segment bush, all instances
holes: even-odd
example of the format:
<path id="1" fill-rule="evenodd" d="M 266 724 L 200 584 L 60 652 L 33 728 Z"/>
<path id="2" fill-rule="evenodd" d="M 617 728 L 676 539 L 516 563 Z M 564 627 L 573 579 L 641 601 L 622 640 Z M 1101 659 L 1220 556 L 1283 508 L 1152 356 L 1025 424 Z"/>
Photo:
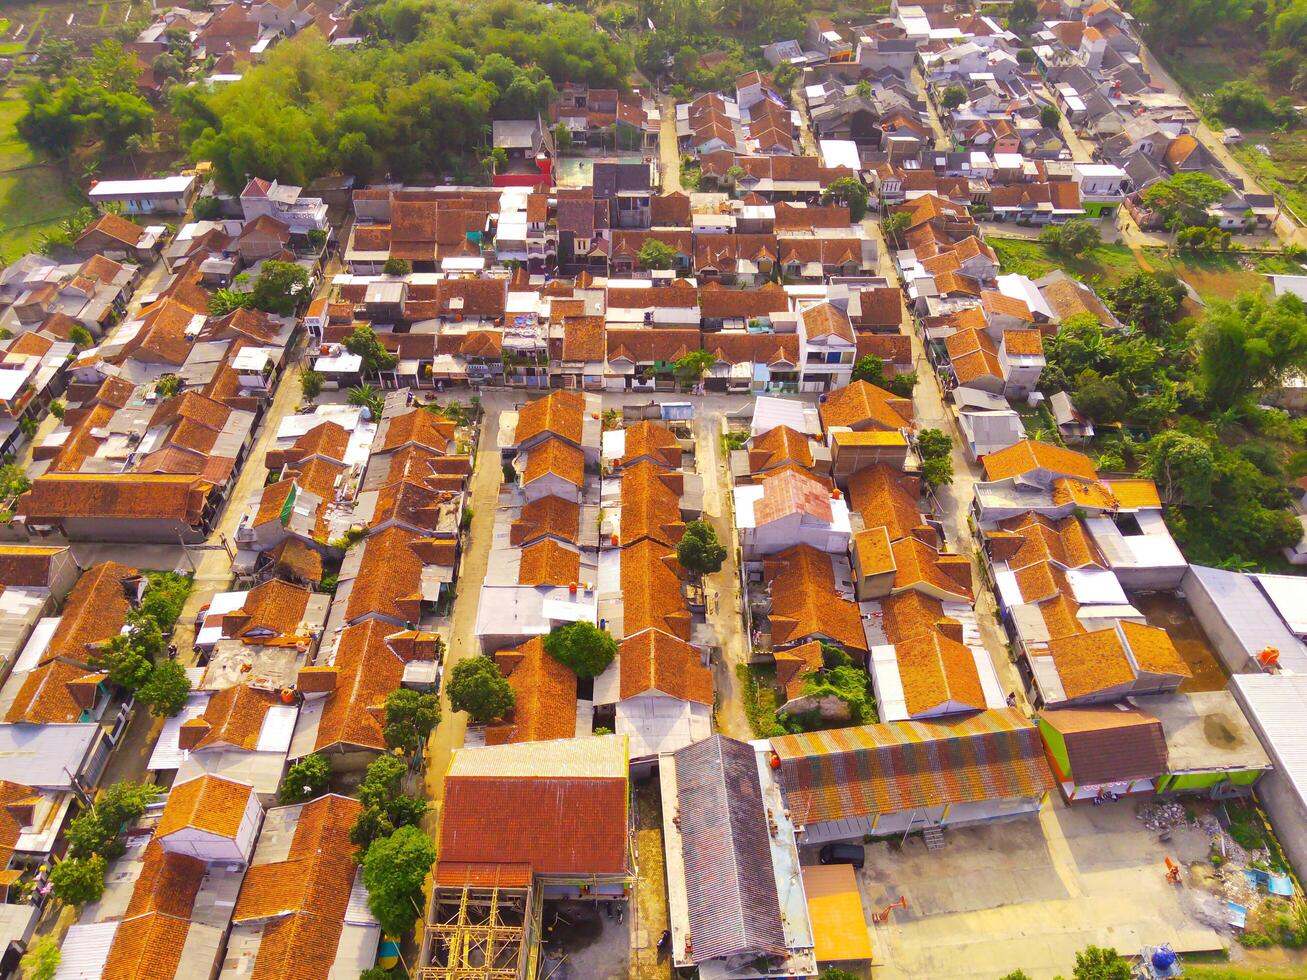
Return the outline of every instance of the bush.
<path id="1" fill-rule="evenodd" d="M 279 789 L 279 802 L 284 805 L 303 803 L 313 799 L 327 791 L 331 774 L 331 765 L 326 756 L 314 752 L 291 765 L 281 783 Z"/>
<path id="2" fill-rule="evenodd" d="M 388 837 L 374 842 L 363 859 L 363 880 L 368 892 L 369 906 L 384 932 L 401 938 L 411 930 L 422 906 L 422 890 L 425 879 L 436 857 L 435 849 L 425 832 L 418 827 L 402 827 Z"/>
<path id="3" fill-rule="evenodd" d="M 411 272 L 411 263 L 403 258 L 391 257 L 386 260 L 383 266 L 383 274 L 387 276 L 398 277 L 407 277 Z"/>
<path id="4" fill-rule="evenodd" d="M 466 711 L 474 722 L 483 724 L 503 716 L 512 709 L 515 703 L 515 693 L 492 658 L 485 656 L 474 656 L 460 661 L 455 665 L 448 688 L 451 705 L 455 710 Z"/>
<path id="5" fill-rule="evenodd" d="M 220 216 L 222 209 L 221 201 L 213 197 L 199 197 L 193 203 L 193 215 L 196 221 L 211 221 L 216 219 Z"/>
<path id="6" fill-rule="evenodd" d="M 582 680 L 598 676 L 610 665 L 617 653 L 617 643 L 608 633 L 585 621 L 577 621 L 556 628 L 544 638 L 543 644 L 546 653 L 569 668 Z"/>

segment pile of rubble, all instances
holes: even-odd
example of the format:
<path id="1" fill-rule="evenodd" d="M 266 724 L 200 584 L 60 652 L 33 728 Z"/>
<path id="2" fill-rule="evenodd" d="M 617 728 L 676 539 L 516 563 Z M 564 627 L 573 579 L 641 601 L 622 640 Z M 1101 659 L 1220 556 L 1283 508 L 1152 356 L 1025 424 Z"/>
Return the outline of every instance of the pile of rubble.
<path id="1" fill-rule="evenodd" d="M 1159 832 L 1190 824 L 1184 806 L 1174 802 L 1155 802 L 1140 805 L 1136 809 L 1136 817 L 1150 830 Z"/>

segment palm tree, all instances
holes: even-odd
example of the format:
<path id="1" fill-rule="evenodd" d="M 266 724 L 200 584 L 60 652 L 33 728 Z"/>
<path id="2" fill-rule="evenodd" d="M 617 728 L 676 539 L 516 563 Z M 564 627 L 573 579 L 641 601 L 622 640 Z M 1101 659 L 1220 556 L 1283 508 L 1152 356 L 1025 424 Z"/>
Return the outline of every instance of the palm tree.
<path id="1" fill-rule="evenodd" d="M 384 397 L 380 391 L 370 384 L 364 383 L 349 390 L 348 399 L 350 404 L 367 409 L 372 419 L 378 419 L 382 413 L 384 402 Z"/>

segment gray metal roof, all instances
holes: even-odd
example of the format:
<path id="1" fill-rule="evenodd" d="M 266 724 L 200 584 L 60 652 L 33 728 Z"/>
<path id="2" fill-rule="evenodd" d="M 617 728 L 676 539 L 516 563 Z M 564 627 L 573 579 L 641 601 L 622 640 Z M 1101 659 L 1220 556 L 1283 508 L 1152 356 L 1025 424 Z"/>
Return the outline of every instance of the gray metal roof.
<path id="1" fill-rule="evenodd" d="M 1307 676 L 1283 674 L 1239 674 L 1231 677 L 1231 689 L 1278 771 L 1286 778 L 1303 804 L 1307 806 L 1307 727 L 1301 722 L 1307 706 Z"/>
<path id="2" fill-rule="evenodd" d="M 697 962 L 745 953 L 785 953 L 786 947 L 761 786 L 754 749 L 749 745 L 717 735 L 675 752 L 677 791 L 693 959 Z"/>
<path id="3" fill-rule="evenodd" d="M 1307 675 L 1307 649 L 1288 628 L 1258 585 L 1255 576 L 1192 564 L 1189 573 L 1197 581 L 1243 649 L 1247 656 L 1254 657 L 1267 646 L 1279 651 L 1280 667 Z"/>

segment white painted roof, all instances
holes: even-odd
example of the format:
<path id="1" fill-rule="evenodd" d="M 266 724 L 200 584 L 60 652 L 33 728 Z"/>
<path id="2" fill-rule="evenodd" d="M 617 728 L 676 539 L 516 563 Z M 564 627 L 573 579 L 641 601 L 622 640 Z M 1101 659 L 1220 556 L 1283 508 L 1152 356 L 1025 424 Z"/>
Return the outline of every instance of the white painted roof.
<path id="1" fill-rule="evenodd" d="M 100 181 L 91 188 L 88 195 L 93 200 L 100 197 L 125 195 L 178 194 L 185 192 L 196 179 L 192 176 L 169 176 L 171 177 L 133 180 L 108 180 Z"/>

